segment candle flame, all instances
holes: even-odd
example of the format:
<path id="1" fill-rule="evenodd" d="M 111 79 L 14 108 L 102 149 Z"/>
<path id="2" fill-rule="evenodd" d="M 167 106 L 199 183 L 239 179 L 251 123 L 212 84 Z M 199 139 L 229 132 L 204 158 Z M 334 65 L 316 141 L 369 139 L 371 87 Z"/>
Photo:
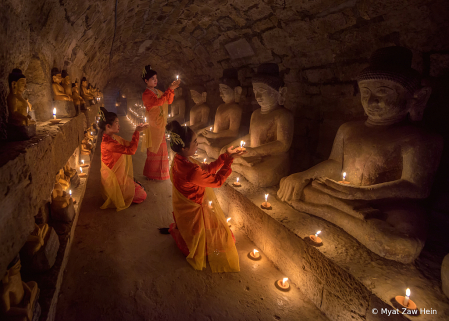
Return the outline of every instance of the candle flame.
<path id="1" fill-rule="evenodd" d="M 145 124 L 147 122 L 147 118 L 145 116 Z"/>
<path id="2" fill-rule="evenodd" d="M 239 177 L 237 177 L 236 181 L 239 182 Z"/>
<path id="3" fill-rule="evenodd" d="M 285 282 L 289 281 L 288 280 L 288 278 L 283 278 L 282 282 L 282 286 L 285 286 Z"/>
<path id="4" fill-rule="evenodd" d="M 177 81 L 179 79 L 179 75 L 177 75 Z"/>
<path id="5" fill-rule="evenodd" d="M 84 165 L 84 160 L 82 160 L 82 164 Z"/>
<path id="6" fill-rule="evenodd" d="M 209 201 L 209 206 L 213 205 L 212 204 L 212 201 Z"/>
<path id="7" fill-rule="evenodd" d="M 210 127 L 210 131 L 212 131 L 212 127 Z"/>
<path id="8" fill-rule="evenodd" d="M 54 108 L 53 111 L 53 115 L 56 115 L 56 108 Z"/>
<path id="9" fill-rule="evenodd" d="M 253 252 L 254 255 L 259 252 L 258 250 L 254 249 Z"/>
<path id="10" fill-rule="evenodd" d="M 228 222 L 232 219 L 231 218 L 227 218 L 227 222 L 230 223 Z"/>
<path id="11" fill-rule="evenodd" d="M 80 171 L 82 174 L 83 170 L 82 172 L 82 167 L 80 167 Z"/>
<path id="12" fill-rule="evenodd" d="M 204 158 L 204 163 L 206 163 L 206 158 Z"/>
<path id="13" fill-rule="evenodd" d="M 70 190 L 69 189 L 69 194 L 72 195 L 72 191 Z"/>
<path id="14" fill-rule="evenodd" d="M 265 194 L 265 202 L 267 202 L 267 201 L 269 194 Z"/>
<path id="15" fill-rule="evenodd" d="M 316 236 L 317 236 L 321 233 L 321 229 L 320 231 L 317 231 L 315 235 Z"/>
<path id="16" fill-rule="evenodd" d="M 243 139 L 242 141 L 241 139 L 240 146 L 241 147 L 243 147 L 244 143 Z"/>
<path id="17" fill-rule="evenodd" d="M 343 172 L 343 179 L 347 178 L 346 177 L 346 172 Z"/>
<path id="18" fill-rule="evenodd" d="M 406 296 L 409 297 L 410 295 L 410 290 L 408 287 L 406 290 Z"/>

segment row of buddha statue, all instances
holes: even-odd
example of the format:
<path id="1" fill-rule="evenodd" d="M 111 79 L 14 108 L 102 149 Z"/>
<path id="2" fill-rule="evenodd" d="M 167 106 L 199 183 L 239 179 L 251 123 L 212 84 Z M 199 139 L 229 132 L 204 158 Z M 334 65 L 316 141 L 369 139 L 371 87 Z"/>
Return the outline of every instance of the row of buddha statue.
<path id="1" fill-rule="evenodd" d="M 255 98 L 260 107 L 252 113 L 248 134 L 238 138 L 242 111 L 237 101 L 242 90 L 238 82 L 235 71 L 226 70 L 219 84 L 220 94 L 224 103 L 217 108 L 212 130 L 209 123 L 210 108 L 206 105 L 206 93 L 203 87 L 191 88 L 191 96 L 195 103 L 190 112 L 190 126 L 198 135 L 199 148 L 204 150 L 210 158 L 216 158 L 230 146 L 238 146 L 241 140 L 245 141 L 246 154 L 233 162 L 232 169 L 243 176 L 255 186 L 264 187 L 279 185 L 278 199 L 298 210 L 324 219 L 340 227 L 372 251 L 382 257 L 404 263 L 411 263 L 417 258 L 425 244 L 427 229 L 426 211 L 422 201 L 429 196 L 442 153 L 443 142 L 441 137 L 419 125 L 432 89 L 423 85 L 421 75 L 411 67 L 412 52 L 406 48 L 395 46 L 380 49 L 374 52 L 369 61 L 369 66 L 358 75 L 357 80 L 361 95 L 361 103 L 367 117 L 367 121 L 354 121 L 345 123 L 338 129 L 329 159 L 305 171 L 289 175 L 291 162 L 289 152 L 293 140 L 294 126 L 294 117 L 291 111 L 283 107 L 287 90 L 284 86 L 276 64 L 264 64 L 259 67 L 252 81 Z M 181 120 L 186 103 L 176 96 L 172 106 L 171 119 Z M 343 172 L 347 176 L 342 180 Z"/>
<path id="2" fill-rule="evenodd" d="M 103 98 L 103 93 L 97 88 L 90 85 L 84 76 L 81 81 L 81 89 L 77 79 L 75 83 L 71 83 L 70 77 L 66 70 L 61 71 L 57 68 L 53 68 L 51 71 L 52 80 L 53 104 L 57 111 L 58 116 L 67 117 L 73 117 L 79 114 L 80 110 L 85 110 L 87 107 L 96 103 Z M 9 93 L 7 97 L 8 114 L 7 125 L 7 138 L 12 141 L 25 140 L 29 139 L 36 135 L 36 122 L 31 116 L 32 110 L 32 106 L 28 100 L 24 99 L 23 94 L 26 88 L 26 78 L 22 71 L 16 68 L 8 75 Z"/>

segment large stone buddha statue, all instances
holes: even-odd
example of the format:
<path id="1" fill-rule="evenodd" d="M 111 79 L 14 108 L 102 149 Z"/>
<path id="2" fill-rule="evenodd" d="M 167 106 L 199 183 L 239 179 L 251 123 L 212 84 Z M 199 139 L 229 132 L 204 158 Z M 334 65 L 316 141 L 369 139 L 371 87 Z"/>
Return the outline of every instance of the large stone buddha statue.
<path id="1" fill-rule="evenodd" d="M 83 77 L 81 80 L 81 87 L 80 92 L 81 90 L 81 96 L 84 100 L 89 106 L 95 103 L 93 95 L 89 92 L 88 85 L 88 83 L 86 77 Z"/>
<path id="2" fill-rule="evenodd" d="M 181 124 L 185 124 L 185 112 L 186 102 L 183 96 L 182 95 L 182 88 L 179 87 L 175 89 L 175 95 L 173 103 L 170 106 L 171 110 L 170 111 L 169 118 L 170 116 L 169 121 L 177 121 Z"/>
<path id="3" fill-rule="evenodd" d="M 26 283 L 22 281 L 20 272 L 21 268 L 21 262 L 18 255 L 10 264 L 6 273 L 2 278 L 0 282 L 0 293 L 1 297 L 0 302 L 0 319 L 7 321 L 19 320 L 24 321 L 30 321 L 39 318 L 39 315 L 34 315 L 36 311 L 41 311 L 38 307 L 35 306 L 39 304 L 37 300 L 39 296 L 39 289 L 36 282 L 32 281 Z"/>
<path id="4" fill-rule="evenodd" d="M 253 90 L 257 101 L 261 108 L 254 111 L 251 117 L 249 134 L 243 137 L 238 139 L 222 148 L 221 153 L 228 147 L 232 145 L 238 147 L 241 140 L 245 141 L 245 146 L 247 153 L 242 157 L 234 160 L 232 169 L 241 174 L 253 184 L 257 186 L 264 187 L 272 186 L 278 184 L 282 177 L 288 175 L 290 164 L 288 152 L 292 143 L 294 127 L 293 114 L 288 110 L 282 106 L 284 102 L 287 89 L 283 84 L 279 74 L 279 69 L 277 64 L 269 63 L 260 65 L 257 74 L 252 78 Z"/>
<path id="5" fill-rule="evenodd" d="M 81 97 L 80 92 L 79 84 L 77 80 L 72 85 L 72 96 L 75 104 L 78 105 L 79 105 L 80 110 L 85 110 L 85 102 L 83 98 Z"/>
<path id="6" fill-rule="evenodd" d="M 73 100 L 71 96 L 65 92 L 65 88 L 61 85 L 62 79 L 62 75 L 58 68 L 54 68 L 51 70 L 52 80 L 53 97 L 55 101 L 71 101 Z"/>
<path id="7" fill-rule="evenodd" d="M 209 127 L 204 129 L 199 133 L 198 138 L 199 148 L 205 150 L 208 156 L 217 159 L 220 153 L 221 148 L 237 138 L 240 126 L 242 114 L 242 108 L 239 106 L 238 101 L 242 92 L 242 88 L 238 80 L 238 74 L 236 69 L 228 69 L 224 71 L 223 76 L 220 80 L 219 87 L 220 95 L 224 102 L 224 103 L 217 108 L 213 128 L 211 132 Z"/>
<path id="8" fill-rule="evenodd" d="M 24 99 L 22 95 L 26 87 L 26 78 L 20 69 L 13 69 L 8 78 L 9 87 L 10 91 L 7 97 L 8 113 L 9 111 L 7 130 L 8 139 L 13 140 L 25 140 L 33 137 L 36 133 L 36 122 L 28 114 L 28 110 L 31 110 L 31 106 L 28 101 Z"/>
<path id="9" fill-rule="evenodd" d="M 369 118 L 365 121 L 356 121 L 343 124 L 337 132 L 329 159 L 305 171 L 288 176 L 281 181 L 278 197 L 298 210 L 318 216 L 339 226 L 376 254 L 386 258 L 404 263 L 411 263 L 420 253 L 425 243 L 427 226 L 425 210 L 420 202 L 429 196 L 434 176 L 440 161 L 443 145 L 442 138 L 419 126 L 416 122 L 420 120 L 431 92 L 430 88 L 421 86 L 421 78 L 417 71 L 411 68 L 412 54 L 410 50 L 400 47 L 390 47 L 377 50 L 372 56 L 369 65 L 358 77 L 362 105 Z M 346 173 L 346 180 L 342 181 L 342 172 Z"/>
<path id="10" fill-rule="evenodd" d="M 208 125 L 209 121 L 209 117 L 210 109 L 206 103 L 207 93 L 204 87 L 200 86 L 195 86 L 190 89 L 191 97 L 195 104 L 190 111 L 190 125 L 189 127 L 197 133 Z"/>

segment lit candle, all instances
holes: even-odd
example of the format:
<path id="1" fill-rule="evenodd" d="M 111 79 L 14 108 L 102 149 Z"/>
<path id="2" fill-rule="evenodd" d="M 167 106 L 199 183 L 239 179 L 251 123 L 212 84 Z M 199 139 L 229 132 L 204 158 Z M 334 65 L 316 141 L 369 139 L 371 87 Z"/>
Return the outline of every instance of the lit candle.
<path id="1" fill-rule="evenodd" d="M 316 235 L 315 233 L 315 238 L 319 237 L 318 236 L 321 232 L 322 231 L 317 231 Z"/>
<path id="2" fill-rule="evenodd" d="M 210 127 L 210 131 L 212 131 L 212 128 L 214 127 Z"/>
<path id="3" fill-rule="evenodd" d="M 176 76 L 177 80 L 179 80 L 179 75 Z"/>
<path id="4" fill-rule="evenodd" d="M 230 216 L 228 219 L 227 217 L 227 222 L 229 227 L 231 227 L 231 224 L 229 223 L 231 219 Z"/>
<path id="5" fill-rule="evenodd" d="M 237 183 L 239 183 L 239 177 L 237 177 L 236 180 Z"/>
<path id="6" fill-rule="evenodd" d="M 240 148 L 242 148 L 244 143 L 244 142 L 242 139 L 240 143 Z"/>
<path id="7" fill-rule="evenodd" d="M 343 172 L 343 181 L 345 181 L 346 176 L 346 172 Z"/>
<path id="8" fill-rule="evenodd" d="M 264 209 L 271 209 L 271 205 L 268 201 L 268 198 L 269 194 L 265 194 L 265 202 L 262 203 L 261 207 Z"/>
<path id="9" fill-rule="evenodd" d="M 206 159 L 205 157 L 203 163 L 206 163 Z"/>
<path id="10" fill-rule="evenodd" d="M 406 308 L 408 306 L 410 297 L 410 290 L 408 287 L 406 290 L 406 295 L 403 302 L 403 304 Z"/>
<path id="11" fill-rule="evenodd" d="M 282 282 L 282 286 L 284 287 L 288 286 L 288 278 L 283 278 Z"/>
<path id="12" fill-rule="evenodd" d="M 69 190 L 69 195 L 72 196 L 72 192 L 73 191 Z"/>
<path id="13" fill-rule="evenodd" d="M 83 173 L 82 167 L 80 167 L 80 173 Z"/>
<path id="14" fill-rule="evenodd" d="M 56 108 L 54 108 L 53 111 L 53 116 L 55 120 L 56 118 Z"/>
<path id="15" fill-rule="evenodd" d="M 187 127 L 187 123 L 185 123 L 184 126 Z"/>
<path id="16" fill-rule="evenodd" d="M 253 252 L 253 254 L 255 257 L 260 255 L 258 250 L 254 249 Z"/>
<path id="17" fill-rule="evenodd" d="M 84 165 L 84 160 L 82 160 L 82 165 Z"/>
<path id="18" fill-rule="evenodd" d="M 147 122 L 147 118 L 145 116 L 145 124 Z"/>
<path id="19" fill-rule="evenodd" d="M 265 194 L 265 202 L 267 202 L 268 196 L 270 194 Z"/>
<path id="20" fill-rule="evenodd" d="M 209 201 L 209 208 L 212 208 L 212 201 Z"/>
<path id="21" fill-rule="evenodd" d="M 253 260 L 257 261 L 261 259 L 261 256 L 258 250 L 254 249 L 254 250 L 248 253 L 248 257 Z"/>

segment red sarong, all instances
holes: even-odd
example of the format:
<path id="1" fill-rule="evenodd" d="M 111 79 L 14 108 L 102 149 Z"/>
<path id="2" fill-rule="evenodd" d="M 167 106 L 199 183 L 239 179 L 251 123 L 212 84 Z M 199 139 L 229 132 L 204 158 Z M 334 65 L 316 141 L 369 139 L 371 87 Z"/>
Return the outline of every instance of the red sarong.
<path id="1" fill-rule="evenodd" d="M 138 184 L 134 182 L 135 188 L 134 198 L 133 198 L 132 202 L 138 204 L 142 203 L 147 197 L 147 195 L 143 187 Z"/>
<path id="2" fill-rule="evenodd" d="M 160 145 L 158 152 L 156 154 L 151 152 L 147 148 L 147 157 L 143 173 L 147 178 L 157 180 L 167 180 L 170 178 L 169 171 L 169 164 L 167 147 L 165 138 Z"/>

